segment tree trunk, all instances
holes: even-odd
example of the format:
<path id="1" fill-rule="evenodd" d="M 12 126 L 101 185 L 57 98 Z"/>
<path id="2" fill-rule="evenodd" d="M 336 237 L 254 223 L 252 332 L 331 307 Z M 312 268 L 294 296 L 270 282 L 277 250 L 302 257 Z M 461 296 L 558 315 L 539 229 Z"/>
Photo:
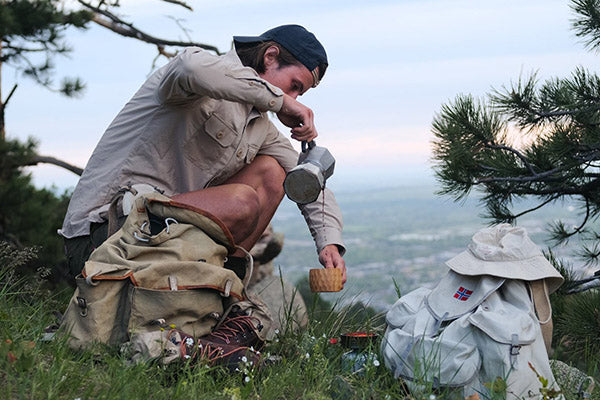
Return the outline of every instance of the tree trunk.
<path id="1" fill-rule="evenodd" d="M 5 139 L 5 105 L 2 99 L 2 64 L 1 58 L 2 56 L 2 40 L 0 37 L 0 140 L 4 141 Z"/>

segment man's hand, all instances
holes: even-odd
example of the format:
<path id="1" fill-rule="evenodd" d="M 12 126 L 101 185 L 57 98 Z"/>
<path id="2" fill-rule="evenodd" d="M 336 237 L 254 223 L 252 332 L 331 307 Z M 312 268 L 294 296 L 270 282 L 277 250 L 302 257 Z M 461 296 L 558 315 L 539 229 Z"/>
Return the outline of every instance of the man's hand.
<path id="1" fill-rule="evenodd" d="M 312 110 L 294 99 L 294 98 L 284 93 L 282 109 L 277 114 L 278 119 L 285 125 L 291 128 L 292 138 L 301 141 L 310 141 L 317 137 L 318 134 L 314 125 L 314 116 Z"/>
<path id="2" fill-rule="evenodd" d="M 347 279 L 345 262 L 339 252 L 337 245 L 332 244 L 324 247 L 321 251 L 319 255 L 319 262 L 326 268 L 340 268 L 342 271 L 342 283 L 345 284 Z"/>

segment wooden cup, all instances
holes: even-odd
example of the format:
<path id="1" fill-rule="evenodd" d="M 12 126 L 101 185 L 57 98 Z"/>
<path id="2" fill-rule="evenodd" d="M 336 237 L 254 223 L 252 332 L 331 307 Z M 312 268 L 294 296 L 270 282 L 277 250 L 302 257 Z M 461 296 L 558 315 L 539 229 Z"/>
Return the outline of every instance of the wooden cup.
<path id="1" fill-rule="evenodd" d="M 335 268 L 318 268 L 318 269 L 309 269 L 309 283 L 312 292 L 337 292 L 343 289 L 342 277 L 342 273 L 341 269 Z"/>

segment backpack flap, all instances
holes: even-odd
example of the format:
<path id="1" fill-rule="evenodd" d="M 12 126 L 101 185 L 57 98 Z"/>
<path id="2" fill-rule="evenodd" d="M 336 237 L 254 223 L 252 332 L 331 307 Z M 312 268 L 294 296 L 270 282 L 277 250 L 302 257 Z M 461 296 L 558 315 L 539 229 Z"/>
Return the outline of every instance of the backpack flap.
<path id="1" fill-rule="evenodd" d="M 507 281 L 498 291 L 487 297 L 469 317 L 469 322 L 497 342 L 509 345 L 525 345 L 533 343 L 539 332 L 538 324 L 533 316 L 533 311 L 526 287 L 522 281 Z"/>
<path id="2" fill-rule="evenodd" d="M 402 328 L 413 319 L 415 314 L 424 307 L 423 304 L 425 297 L 432 291 L 429 289 L 421 287 L 412 291 L 403 296 L 395 302 L 386 314 L 386 321 L 389 328 Z"/>
<path id="3" fill-rule="evenodd" d="M 195 262 L 188 261 L 168 262 L 156 263 L 150 268 L 141 269 L 133 273 L 131 277 L 134 286 L 139 287 L 157 290 L 172 290 L 211 289 L 220 292 L 225 297 L 232 296 L 240 300 L 244 299 L 243 292 L 243 283 L 232 270 L 220 267 L 204 262 L 199 261 Z"/>
<path id="4" fill-rule="evenodd" d="M 471 276 L 461 275 L 451 270 L 449 270 L 446 276 L 442 279 L 425 299 L 425 303 L 429 311 L 437 320 L 442 321 L 453 320 L 471 312 L 481 304 L 488 296 L 499 288 L 504 283 L 505 279 L 491 276 Z"/>
<path id="5" fill-rule="evenodd" d="M 91 285 L 100 280 L 122 280 L 130 278 L 132 271 L 127 265 L 110 263 L 99 261 L 87 260 L 81 273 L 82 278 L 86 279 L 88 284 Z"/>
<path id="6" fill-rule="evenodd" d="M 179 203 L 171 200 L 168 197 L 153 193 L 148 195 L 144 195 L 139 202 L 136 202 L 136 206 L 144 205 L 152 213 L 163 218 L 172 218 L 181 223 L 187 223 L 198 227 L 214 241 L 224 246 L 230 251 L 236 250 L 235 242 L 231 233 L 222 221 L 206 211 L 194 207 L 183 203 Z"/>

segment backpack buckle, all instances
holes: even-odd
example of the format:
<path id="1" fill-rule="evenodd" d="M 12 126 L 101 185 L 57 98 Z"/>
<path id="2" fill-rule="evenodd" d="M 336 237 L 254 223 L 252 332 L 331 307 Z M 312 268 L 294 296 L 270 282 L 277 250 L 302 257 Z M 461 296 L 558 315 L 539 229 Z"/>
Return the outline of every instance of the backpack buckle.
<path id="1" fill-rule="evenodd" d="M 87 305 L 86 301 L 83 297 L 79 297 L 79 296 L 75 299 L 77 299 L 77 305 L 81 308 L 80 313 L 80 314 L 82 317 L 86 317 L 88 313 L 87 310 Z"/>
<path id="2" fill-rule="evenodd" d="M 510 355 L 512 356 L 516 356 L 520 354 L 521 345 L 511 345 L 510 351 Z"/>

